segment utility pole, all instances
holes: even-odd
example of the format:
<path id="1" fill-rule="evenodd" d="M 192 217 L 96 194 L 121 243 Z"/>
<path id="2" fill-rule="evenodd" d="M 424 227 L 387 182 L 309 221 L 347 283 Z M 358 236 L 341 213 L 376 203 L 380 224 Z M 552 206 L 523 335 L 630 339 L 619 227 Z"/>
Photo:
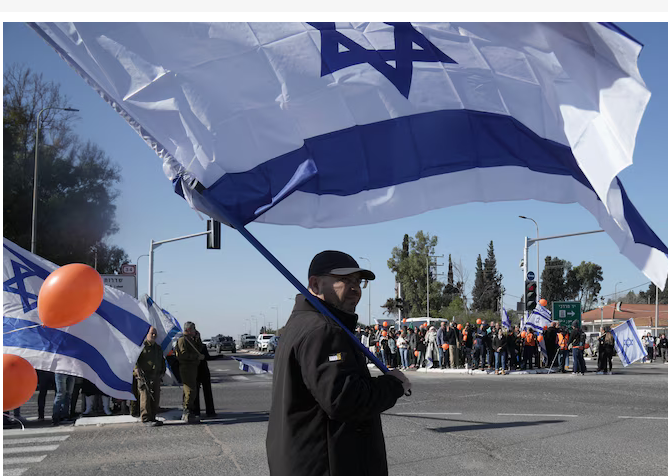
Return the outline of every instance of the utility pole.
<path id="1" fill-rule="evenodd" d="M 431 259 L 434 258 L 438 259 L 444 257 L 444 255 L 433 255 L 427 254 L 427 266 L 426 270 L 427 274 L 427 318 L 430 319 L 429 295 L 429 291 L 431 280 L 431 275 L 430 271 L 432 266 L 436 266 L 436 272 L 434 275 L 435 278 L 440 275 L 443 275 L 443 273 L 438 273 L 438 266 L 444 266 L 436 262 L 432 264 Z"/>

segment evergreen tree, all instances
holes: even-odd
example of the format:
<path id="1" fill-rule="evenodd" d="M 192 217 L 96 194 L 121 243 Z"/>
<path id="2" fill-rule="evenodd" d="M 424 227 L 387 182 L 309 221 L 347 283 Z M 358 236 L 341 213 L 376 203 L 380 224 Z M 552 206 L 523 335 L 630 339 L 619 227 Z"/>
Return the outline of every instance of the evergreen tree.
<path id="1" fill-rule="evenodd" d="M 476 265 L 476 269 L 474 285 L 472 292 L 472 303 L 471 305 L 472 309 L 480 311 L 484 309 L 483 295 L 485 290 L 485 277 L 481 255 L 478 255 Z"/>
<path id="2" fill-rule="evenodd" d="M 452 261 L 451 254 L 449 254 L 449 264 L 447 278 L 447 284 L 450 285 L 454 285 L 454 278 L 453 265 Z"/>
<path id="3" fill-rule="evenodd" d="M 488 248 L 487 257 L 484 264 L 484 278 L 485 288 L 483 292 L 483 297 L 482 302 L 485 307 L 482 308 L 495 312 L 499 312 L 499 305 L 502 292 L 502 288 L 501 284 L 502 280 L 502 275 L 498 273 L 496 265 L 496 260 L 494 252 L 493 241 L 490 241 Z"/>

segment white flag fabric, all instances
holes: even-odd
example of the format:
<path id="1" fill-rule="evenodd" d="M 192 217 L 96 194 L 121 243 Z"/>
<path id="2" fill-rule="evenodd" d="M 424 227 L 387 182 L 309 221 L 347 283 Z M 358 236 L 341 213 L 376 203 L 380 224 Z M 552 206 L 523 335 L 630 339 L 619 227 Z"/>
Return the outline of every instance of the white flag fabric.
<path id="1" fill-rule="evenodd" d="M 54 264 L 19 247 L 7 239 L 3 239 L 3 333 L 40 323 L 39 327 L 20 330 L 3 335 L 3 353 L 14 354 L 26 359 L 37 369 L 83 377 L 95 384 L 103 393 L 116 398 L 134 400 L 132 392 L 132 372 L 150 325 L 147 310 L 136 300 L 129 295 L 106 285 L 102 303 L 95 314 L 72 326 L 57 329 L 41 326 L 37 308 L 37 299 L 41 286 L 48 275 L 59 267 Z"/>
<path id="2" fill-rule="evenodd" d="M 31 23 L 31 25 L 97 92 L 123 116 L 163 160 L 166 175 L 191 206 L 219 220 L 239 226 L 252 221 L 310 227 L 337 227 L 381 222 L 463 203 L 534 199 L 557 203 L 579 203 L 590 211 L 626 257 L 661 288 L 668 278 L 668 248 L 653 232 L 630 201 L 616 175 L 632 163 L 636 133 L 650 95 L 638 71 L 637 58 L 643 46 L 612 24 L 580 23 Z"/>
<path id="3" fill-rule="evenodd" d="M 640 360 L 648 356 L 645 348 L 638 334 L 634 319 L 629 319 L 624 323 L 612 329 L 615 348 L 620 359 L 624 367 L 625 367 L 636 361 Z"/>
<path id="4" fill-rule="evenodd" d="M 503 307 L 502 327 L 504 327 L 507 329 L 511 329 L 511 325 L 509 317 L 505 307 Z"/>
<path id="5" fill-rule="evenodd" d="M 148 309 L 149 323 L 156 328 L 157 332 L 156 342 L 160 345 L 163 351 L 163 355 L 167 355 L 171 349 L 173 340 L 182 332 L 182 328 L 176 318 L 166 311 L 158 306 L 148 295 L 144 294 L 140 299 L 141 303 Z"/>

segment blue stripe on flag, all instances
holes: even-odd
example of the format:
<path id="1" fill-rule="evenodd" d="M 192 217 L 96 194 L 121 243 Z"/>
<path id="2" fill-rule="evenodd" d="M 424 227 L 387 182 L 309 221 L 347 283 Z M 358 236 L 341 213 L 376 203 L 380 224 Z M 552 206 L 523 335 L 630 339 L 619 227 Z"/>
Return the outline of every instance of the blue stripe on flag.
<path id="1" fill-rule="evenodd" d="M 643 345 L 642 341 L 637 334 L 635 330 L 635 326 L 628 324 L 627 320 L 627 325 L 629 329 L 640 348 L 644 350 L 645 346 Z"/>
<path id="2" fill-rule="evenodd" d="M 146 321 L 126 310 L 107 301 L 103 300 L 96 313 L 104 319 L 132 342 L 138 345 L 142 344 L 148 331 L 149 325 Z M 37 276 L 45 280 L 51 272 L 41 266 L 27 257 L 3 244 L 5 249 L 26 263 L 34 270 Z"/>
<path id="3" fill-rule="evenodd" d="M 119 378 L 112 370 L 106 360 L 98 350 L 87 342 L 66 332 L 56 329 L 41 326 L 36 328 L 27 329 L 3 335 L 3 345 L 5 346 L 37 350 L 61 355 L 77 359 L 85 363 L 112 389 L 132 393 L 132 387 L 131 382 L 127 382 Z M 27 320 L 3 317 L 3 332 L 33 325 L 36 323 Z"/>
<path id="4" fill-rule="evenodd" d="M 162 350 L 164 351 L 176 335 L 180 332 L 178 328 L 174 327 L 173 327 L 162 341 L 161 346 Z"/>
<path id="5" fill-rule="evenodd" d="M 96 313 L 122 333 L 125 337 L 138 346 L 142 344 L 150 327 L 150 324 L 132 313 L 107 301 L 103 301 Z"/>
<path id="6" fill-rule="evenodd" d="M 617 335 L 614 331 L 613 333 L 614 337 L 617 344 L 617 348 L 620 352 L 623 359 L 626 365 L 630 365 L 630 362 L 628 357 L 626 354 L 623 346 L 619 340 Z M 624 325 L 620 326 L 621 327 Z"/>
<path id="7" fill-rule="evenodd" d="M 320 195 L 329 194 L 344 196 L 352 195 L 368 189 L 376 189 L 418 180 L 422 178 L 481 167 L 514 166 L 526 167 L 534 171 L 573 177 L 588 188 L 593 188 L 577 164 L 569 147 L 540 137 L 513 117 L 498 114 L 465 110 L 442 110 L 396 118 L 366 125 L 360 125 L 307 139 L 301 148 L 263 163 L 244 173 L 228 173 L 203 192 L 204 196 L 220 205 L 246 222 L 256 218 L 255 211 L 268 203 L 288 182 L 299 165 L 311 157 L 319 173 L 316 177 L 296 189 L 301 191 Z"/>

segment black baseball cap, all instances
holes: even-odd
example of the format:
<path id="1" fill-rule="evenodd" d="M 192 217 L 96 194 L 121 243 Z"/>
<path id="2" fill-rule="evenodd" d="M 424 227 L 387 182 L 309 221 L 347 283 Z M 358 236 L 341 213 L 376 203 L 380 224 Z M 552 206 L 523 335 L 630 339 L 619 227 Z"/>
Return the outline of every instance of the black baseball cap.
<path id="1" fill-rule="evenodd" d="M 359 265 L 353 257 L 345 253 L 338 251 L 328 250 L 319 253 L 313 258 L 309 267 L 308 276 L 322 276 L 328 274 L 342 276 L 348 275 L 359 272 L 364 279 L 375 280 L 375 274 L 368 270 L 360 268 Z"/>

